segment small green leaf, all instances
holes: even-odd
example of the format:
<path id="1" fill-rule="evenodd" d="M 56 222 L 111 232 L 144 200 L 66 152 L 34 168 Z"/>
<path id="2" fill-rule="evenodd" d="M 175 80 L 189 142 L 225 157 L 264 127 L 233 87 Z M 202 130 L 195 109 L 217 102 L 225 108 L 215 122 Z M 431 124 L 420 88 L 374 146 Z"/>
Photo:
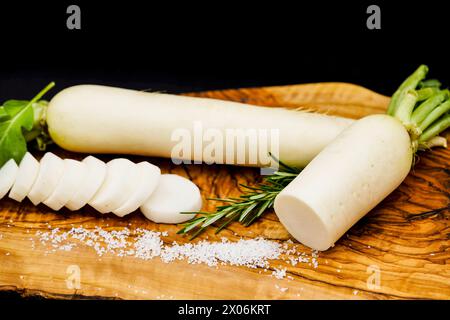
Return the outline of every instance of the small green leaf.
<path id="1" fill-rule="evenodd" d="M 8 115 L 9 119 L 0 123 L 0 168 L 10 159 L 13 158 L 18 164 L 25 154 L 27 150 L 25 139 L 23 135 L 22 129 L 31 130 L 33 126 L 34 115 L 31 105 L 26 101 L 11 100 L 6 102 L 3 106 L 5 113 Z"/>
<path id="2" fill-rule="evenodd" d="M 30 101 L 20 100 L 8 100 L 0 108 L 0 168 L 9 160 L 12 159 L 19 163 L 27 151 L 27 142 L 25 136 L 28 132 L 32 130 L 35 122 L 33 105 L 41 99 L 43 95 L 56 84 L 53 82 L 49 84 L 42 90 Z"/>

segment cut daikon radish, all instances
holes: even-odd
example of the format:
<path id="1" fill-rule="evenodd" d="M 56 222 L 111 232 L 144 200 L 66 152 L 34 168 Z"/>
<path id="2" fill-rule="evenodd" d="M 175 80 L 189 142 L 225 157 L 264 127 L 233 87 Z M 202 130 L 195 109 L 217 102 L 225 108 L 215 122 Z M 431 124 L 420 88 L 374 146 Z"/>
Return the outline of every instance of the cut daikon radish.
<path id="1" fill-rule="evenodd" d="M 192 182 L 190 180 L 180 176 L 172 174 L 163 174 L 156 189 L 150 197 L 140 208 L 143 214 L 149 219 L 157 223 L 170 223 L 174 224 L 184 222 L 193 218 L 196 214 L 181 214 L 181 212 L 195 212 L 201 209 L 202 205 L 202 200 L 199 188 Z"/>
<path id="2" fill-rule="evenodd" d="M 20 202 L 27 196 L 31 189 L 38 175 L 39 171 L 40 164 L 31 154 L 27 152 L 20 162 L 19 169 L 13 186 L 9 194 L 9 197 L 15 200 Z"/>
<path id="3" fill-rule="evenodd" d="M 303 244 L 317 250 L 326 250 L 331 246 L 353 225 L 389 194 L 400 185 L 410 170 L 413 157 L 410 138 L 407 131 L 399 120 L 386 115 L 373 115 L 361 119 L 345 130 L 310 163 L 275 199 L 274 208 L 277 215 L 290 234 Z"/>
<path id="4" fill-rule="evenodd" d="M 37 177 L 28 195 L 28 197 L 34 205 L 37 205 L 48 198 L 52 194 L 56 187 L 63 174 L 64 170 L 64 161 L 60 158 L 51 152 L 47 152 L 42 158 L 40 162 L 39 172 Z"/>
<path id="5" fill-rule="evenodd" d="M 85 164 L 76 160 L 68 159 L 63 160 L 64 164 L 64 172 L 55 189 L 51 195 L 47 199 L 42 202 L 55 211 L 61 209 L 72 197 L 75 191 L 80 188 L 85 176 L 87 171 Z"/>
<path id="6" fill-rule="evenodd" d="M 0 170 L 0 199 L 1 199 L 6 195 L 13 185 L 16 179 L 16 178 L 19 168 L 16 163 L 14 159 L 10 159 L 10 160 L 6 162 Z"/>
<path id="7" fill-rule="evenodd" d="M 138 209 L 150 196 L 154 191 L 158 184 L 161 174 L 160 170 L 158 167 L 147 162 L 141 162 L 136 165 L 139 172 L 138 177 L 139 180 L 137 181 L 134 192 L 133 192 L 125 203 L 117 209 L 112 212 L 120 217 L 122 217 Z"/>
<path id="8" fill-rule="evenodd" d="M 134 189 L 136 181 L 138 181 L 138 171 L 136 165 L 132 162 L 123 158 L 120 158 L 109 161 L 107 164 L 107 168 L 105 180 L 100 188 L 89 203 L 93 208 L 102 213 L 108 213 L 118 208 L 127 201 Z"/>
<path id="9" fill-rule="evenodd" d="M 103 183 L 106 175 L 106 164 L 102 161 L 92 156 L 87 156 L 82 162 L 85 166 L 86 173 L 83 181 L 80 187 L 74 192 L 72 197 L 69 202 L 65 205 L 68 209 L 73 211 L 78 210 L 84 206 L 92 199 Z"/>

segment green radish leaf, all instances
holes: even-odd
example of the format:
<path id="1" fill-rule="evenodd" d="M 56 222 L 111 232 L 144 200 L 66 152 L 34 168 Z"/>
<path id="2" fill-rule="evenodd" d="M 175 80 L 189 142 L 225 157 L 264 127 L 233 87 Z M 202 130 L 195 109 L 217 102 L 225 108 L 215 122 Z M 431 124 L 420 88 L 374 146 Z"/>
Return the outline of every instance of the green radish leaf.
<path id="1" fill-rule="evenodd" d="M 7 100 L 0 108 L 0 169 L 8 160 L 13 159 L 18 163 L 19 163 L 27 151 L 27 142 L 26 137 L 35 125 L 35 121 L 39 122 L 40 119 L 35 119 L 34 110 L 34 108 L 40 108 L 47 103 L 41 101 L 39 104 L 39 100 L 56 84 L 52 81 L 43 89 L 30 101 L 22 100 Z"/>
<path id="2" fill-rule="evenodd" d="M 13 158 L 18 164 L 20 161 L 27 151 L 26 141 L 23 134 L 23 129 L 30 131 L 33 127 L 34 115 L 32 107 L 29 101 L 9 100 L 2 106 L 3 111 L 6 116 L 0 123 L 0 168 L 10 159 Z"/>
<path id="3" fill-rule="evenodd" d="M 5 121 L 7 119 L 9 119 L 9 117 L 5 110 L 4 110 L 3 106 L 0 106 L 0 122 Z"/>

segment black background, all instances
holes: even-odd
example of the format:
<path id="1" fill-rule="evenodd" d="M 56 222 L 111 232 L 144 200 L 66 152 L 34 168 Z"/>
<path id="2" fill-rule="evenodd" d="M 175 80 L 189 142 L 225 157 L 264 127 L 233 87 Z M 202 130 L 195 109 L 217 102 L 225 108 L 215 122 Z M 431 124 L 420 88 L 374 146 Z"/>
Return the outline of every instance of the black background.
<path id="1" fill-rule="evenodd" d="M 49 81 L 56 80 L 57 86 L 50 95 L 67 86 L 82 83 L 100 83 L 138 89 L 150 89 L 171 92 L 197 91 L 211 89 L 302 83 L 324 81 L 342 81 L 360 84 L 389 96 L 402 80 L 420 64 L 429 64 L 431 71 L 430 76 L 439 78 L 446 84 L 450 83 L 448 12 L 443 2 L 381 1 L 204 1 L 78 1 L 0 2 L 0 101 L 11 98 L 30 98 Z M 68 30 L 66 26 L 66 9 L 69 4 L 78 4 L 81 8 L 82 30 Z M 367 8 L 372 3 L 381 7 L 381 30 L 368 30 L 366 26 Z"/>
<path id="2" fill-rule="evenodd" d="M 106 84 L 138 89 L 150 89 L 171 92 L 182 92 L 215 89 L 330 81 L 340 81 L 356 83 L 390 96 L 402 80 L 420 64 L 429 64 L 432 77 L 438 78 L 445 84 L 450 84 L 449 44 L 450 40 L 448 11 L 444 1 L 423 1 L 415 3 L 411 1 L 267 1 L 163 1 L 73 1 L 0 1 L 0 102 L 12 98 L 23 99 L 30 98 L 50 81 L 56 81 L 57 87 L 48 97 L 64 87 L 81 83 Z M 79 4 L 82 12 L 82 30 L 68 30 L 66 26 L 66 9 L 69 4 Z M 366 25 L 366 9 L 371 3 L 381 6 L 382 30 L 367 30 Z"/>

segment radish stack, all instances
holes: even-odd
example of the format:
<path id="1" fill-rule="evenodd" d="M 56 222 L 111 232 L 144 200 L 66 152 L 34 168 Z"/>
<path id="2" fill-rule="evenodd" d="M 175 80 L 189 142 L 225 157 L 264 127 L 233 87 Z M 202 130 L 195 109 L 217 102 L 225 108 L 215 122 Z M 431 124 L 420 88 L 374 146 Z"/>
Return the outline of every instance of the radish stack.
<path id="1" fill-rule="evenodd" d="M 114 159 L 106 163 L 90 155 L 82 161 L 60 158 L 53 153 L 47 152 L 39 163 L 29 152 L 25 155 L 19 165 L 11 158 L 0 170 L 0 200 L 9 192 L 9 197 L 20 202 L 27 196 L 35 206 L 41 202 L 56 211 L 65 206 L 71 210 L 78 210 L 88 204 L 101 213 L 113 213 L 120 217 L 124 216 L 142 207 L 141 211 L 151 220 L 161 223 L 173 223 L 184 222 L 192 217 L 180 212 L 200 210 L 202 203 L 201 197 L 198 187 L 186 178 L 174 175 L 162 175 L 159 168 L 147 162 L 135 163 L 123 158 Z M 179 197 L 178 193 L 190 195 L 188 197 Z M 153 198 L 154 193 L 159 195 Z"/>

